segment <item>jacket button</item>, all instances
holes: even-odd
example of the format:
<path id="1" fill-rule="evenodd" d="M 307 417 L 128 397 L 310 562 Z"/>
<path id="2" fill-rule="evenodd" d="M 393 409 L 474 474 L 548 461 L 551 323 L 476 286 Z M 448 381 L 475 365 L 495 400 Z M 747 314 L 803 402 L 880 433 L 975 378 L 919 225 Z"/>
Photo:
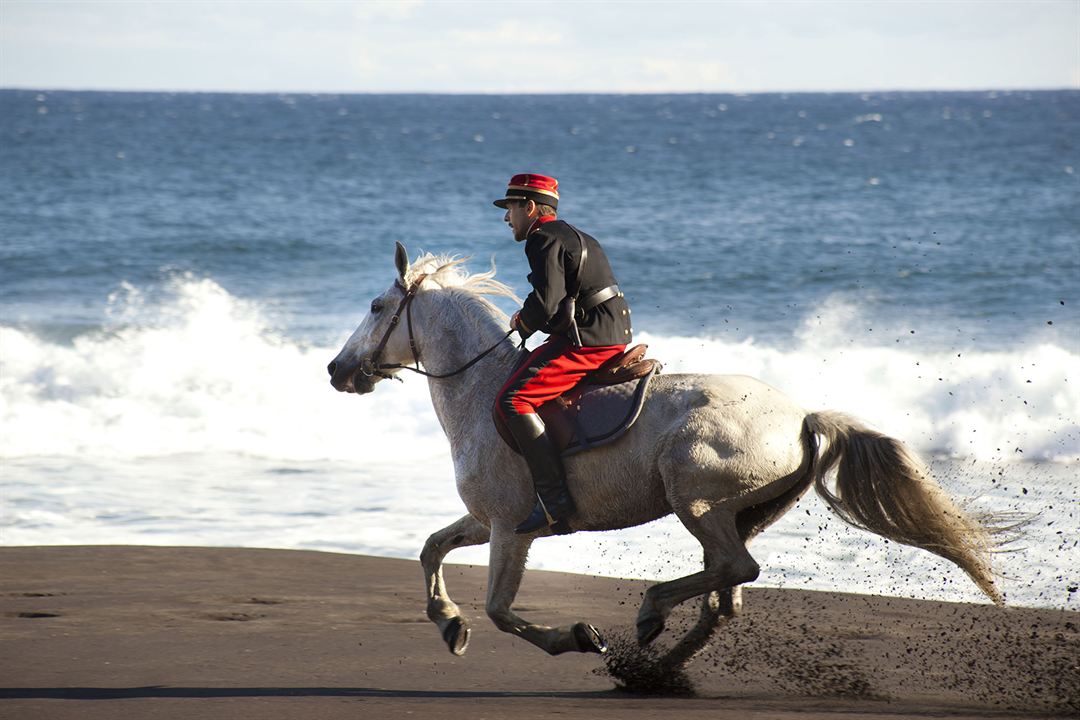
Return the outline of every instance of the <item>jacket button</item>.
<path id="1" fill-rule="evenodd" d="M 628 335 L 629 333 L 629 329 L 624 329 L 624 335 Z"/>
<path id="2" fill-rule="evenodd" d="M 627 315 L 627 309 L 626 311 L 625 309 L 621 311 L 623 316 Z"/>

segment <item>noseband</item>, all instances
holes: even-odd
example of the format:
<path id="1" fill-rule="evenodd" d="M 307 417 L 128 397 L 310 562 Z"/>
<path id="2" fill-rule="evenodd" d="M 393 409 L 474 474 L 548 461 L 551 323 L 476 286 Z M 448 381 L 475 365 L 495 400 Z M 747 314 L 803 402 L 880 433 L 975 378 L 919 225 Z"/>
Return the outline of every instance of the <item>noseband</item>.
<path id="1" fill-rule="evenodd" d="M 367 377 L 377 376 L 388 379 L 400 379 L 384 371 L 388 370 L 405 369 L 430 378 L 441 379 L 456 375 L 470 368 L 493 351 L 515 331 L 510 330 L 495 344 L 456 370 L 441 375 L 420 370 L 421 352 L 414 336 L 411 318 L 411 304 L 427 274 L 422 274 L 407 288 L 400 279 L 395 280 L 395 285 L 403 291 L 404 295 L 391 319 L 389 324 L 375 350 L 372 354 L 361 359 L 360 370 Z M 403 311 L 405 315 L 410 349 L 412 353 L 415 367 L 399 364 L 385 364 L 379 362 L 393 331 L 400 322 Z"/>

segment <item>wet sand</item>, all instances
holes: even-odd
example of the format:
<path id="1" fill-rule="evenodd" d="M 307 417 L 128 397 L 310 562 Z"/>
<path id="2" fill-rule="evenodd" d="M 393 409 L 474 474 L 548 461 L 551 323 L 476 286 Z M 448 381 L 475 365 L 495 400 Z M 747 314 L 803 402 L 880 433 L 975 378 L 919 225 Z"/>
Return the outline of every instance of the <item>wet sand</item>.
<path id="1" fill-rule="evenodd" d="M 472 642 L 465 657 L 452 657 L 425 616 L 422 574 L 418 562 L 319 552 L 244 549 L 95 547 L 0 547 L 0 718 L 350 718 L 461 717 L 470 718 L 643 718 L 650 717 L 779 719 L 937 717 L 968 718 L 1019 718 L 1080 715 L 1080 613 L 748 587 L 743 615 L 722 628 L 710 649 L 690 663 L 688 674 L 696 693 L 687 697 L 636 695 L 617 689 L 599 655 L 551 656 L 495 629 L 483 613 L 486 567 L 447 565 L 445 573 L 450 592 L 473 622 Z M 528 573 L 514 608 L 531 620 L 560 625 L 583 619 L 600 627 L 621 659 L 640 657 L 630 635 L 645 582 L 534 571 Z M 697 606 L 681 608 L 658 643 L 667 644 L 697 613 Z"/>

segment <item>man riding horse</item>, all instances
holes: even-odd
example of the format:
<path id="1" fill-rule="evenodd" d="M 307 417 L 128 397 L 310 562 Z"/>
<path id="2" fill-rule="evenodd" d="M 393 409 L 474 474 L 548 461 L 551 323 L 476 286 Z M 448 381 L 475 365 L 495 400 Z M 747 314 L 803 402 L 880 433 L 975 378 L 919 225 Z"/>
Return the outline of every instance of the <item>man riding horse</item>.
<path id="1" fill-rule="evenodd" d="M 523 241 L 531 272 L 527 278 L 532 287 L 521 309 L 510 319 L 510 328 L 525 338 L 540 330 L 550 335 L 507 380 L 497 395 L 496 406 L 529 466 L 538 500 L 530 515 L 514 529 L 518 534 L 528 534 L 551 525 L 556 534 L 570 532 L 564 521 L 575 511 L 560 454 L 546 430 L 536 409 L 573 388 L 589 373 L 623 352 L 631 337 L 630 311 L 602 249 L 596 239 L 557 218 L 558 183 L 554 178 L 533 174 L 519 174 L 512 177 L 504 197 L 493 202 L 507 211 L 504 217 L 518 242 Z"/>
<path id="2" fill-rule="evenodd" d="M 602 653 L 608 648 L 597 628 L 584 621 L 557 628 L 528 621 L 513 608 L 531 543 L 539 536 L 573 529 L 599 531 L 637 526 L 673 514 L 701 542 L 702 570 L 651 586 L 644 594 L 636 623 L 638 644 L 649 645 L 663 632 L 672 610 L 690 598 L 701 597 L 699 620 L 660 660 L 660 670 L 679 667 L 704 648 L 723 619 L 733 617 L 741 607 L 741 586 L 756 579 L 761 569 L 746 545 L 793 506 L 811 487 L 843 521 L 894 542 L 930 551 L 963 569 L 989 598 L 1001 605 L 1005 599 L 995 584 L 990 552 L 1017 526 L 1002 518 L 965 514 L 903 443 L 833 411 L 807 411 L 773 387 L 745 375 L 658 375 L 648 388 L 650 398 L 619 443 L 566 455 L 580 507 L 573 509 L 561 461 L 535 411 L 620 350 L 630 337 L 629 312 L 597 242 L 554 217 L 558 183 L 547 177 L 515 175 L 500 205 L 518 241 L 525 240 L 533 289 L 507 331 L 505 317 L 484 295 L 507 296 L 510 290 L 488 273 L 469 276 L 452 257 L 421 256 L 413 268 L 401 243 L 394 252 L 397 274 L 327 368 L 334 389 L 364 396 L 380 382 L 407 368 L 428 377 L 434 411 L 450 443 L 456 487 L 468 513 L 429 537 L 421 554 L 427 592 L 427 612 L 453 655 L 465 654 L 471 632 L 468 617 L 449 595 L 441 568 L 447 552 L 490 542 L 489 580 L 484 609 L 497 627 L 554 655 L 566 652 Z M 495 387 L 509 374 L 494 409 L 524 453 L 535 487 L 529 487 L 521 464 L 486 420 Z M 521 357 L 505 339 L 516 329 L 526 335 L 543 328 L 551 337 L 515 370 Z"/>

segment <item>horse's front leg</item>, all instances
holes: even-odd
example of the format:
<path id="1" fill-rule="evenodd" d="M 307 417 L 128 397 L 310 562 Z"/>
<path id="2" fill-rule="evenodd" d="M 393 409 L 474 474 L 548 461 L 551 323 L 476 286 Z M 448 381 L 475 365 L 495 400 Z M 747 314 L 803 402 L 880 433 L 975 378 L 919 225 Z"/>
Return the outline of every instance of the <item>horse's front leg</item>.
<path id="1" fill-rule="evenodd" d="M 527 622 L 511 610 L 511 605 L 520 587 L 527 555 L 533 537 L 514 534 L 511 528 L 493 524 L 491 539 L 488 588 L 486 610 L 488 615 L 500 630 L 516 635 L 553 655 L 569 652 L 605 653 L 608 646 L 593 625 L 582 622 L 559 628 L 554 628 Z"/>
<path id="2" fill-rule="evenodd" d="M 420 556 L 427 587 L 427 617 L 437 624 L 444 640 L 454 655 L 463 655 L 467 649 L 470 633 L 469 623 L 448 595 L 442 573 L 442 562 L 447 553 L 455 548 L 483 544 L 489 540 L 490 530 L 470 515 L 466 515 L 445 528 L 431 535 L 425 544 Z"/>

